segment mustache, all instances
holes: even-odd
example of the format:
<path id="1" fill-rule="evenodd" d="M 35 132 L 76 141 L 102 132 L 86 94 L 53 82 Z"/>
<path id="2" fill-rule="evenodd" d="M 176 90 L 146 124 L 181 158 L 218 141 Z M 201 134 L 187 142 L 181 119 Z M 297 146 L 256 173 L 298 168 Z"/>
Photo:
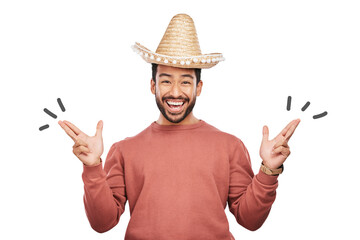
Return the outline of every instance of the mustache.
<path id="1" fill-rule="evenodd" d="M 188 102 L 189 100 L 189 98 L 185 97 L 181 97 L 181 96 L 176 98 L 171 96 L 166 96 L 168 97 L 162 97 L 162 101 L 169 100 L 183 100 Z"/>

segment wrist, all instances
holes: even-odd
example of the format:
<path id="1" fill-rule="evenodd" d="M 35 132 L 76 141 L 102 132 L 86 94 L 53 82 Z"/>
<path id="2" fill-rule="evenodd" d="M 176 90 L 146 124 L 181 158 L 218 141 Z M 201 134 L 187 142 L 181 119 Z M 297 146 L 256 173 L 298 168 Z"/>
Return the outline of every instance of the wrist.
<path id="1" fill-rule="evenodd" d="M 94 162 L 92 163 L 83 163 L 84 165 L 89 167 L 96 166 L 102 163 L 102 161 L 101 157 L 99 158 Z"/>
<path id="2" fill-rule="evenodd" d="M 262 160 L 262 165 L 264 165 L 269 168 L 272 169 L 277 169 L 281 167 L 282 165 L 283 164 L 278 165 L 280 164 L 273 164 L 269 161 L 267 161 L 263 159 Z"/>

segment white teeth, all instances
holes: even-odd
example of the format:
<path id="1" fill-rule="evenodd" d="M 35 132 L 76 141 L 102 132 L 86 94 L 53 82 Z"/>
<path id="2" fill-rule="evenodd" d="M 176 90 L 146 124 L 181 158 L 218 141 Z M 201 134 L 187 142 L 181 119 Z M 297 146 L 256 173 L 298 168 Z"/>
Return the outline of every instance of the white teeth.
<path id="1" fill-rule="evenodd" d="M 173 105 L 178 106 L 183 105 L 183 102 L 177 102 L 167 101 L 167 102 L 169 105 Z"/>

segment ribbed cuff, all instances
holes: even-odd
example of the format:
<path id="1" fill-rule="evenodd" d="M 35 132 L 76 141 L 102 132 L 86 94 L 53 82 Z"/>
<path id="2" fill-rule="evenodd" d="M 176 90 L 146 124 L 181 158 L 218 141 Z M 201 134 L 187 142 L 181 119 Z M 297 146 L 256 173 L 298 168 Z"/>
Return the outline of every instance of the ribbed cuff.
<path id="1" fill-rule="evenodd" d="M 259 182 L 266 185 L 272 185 L 276 184 L 278 180 L 277 180 L 279 175 L 272 176 L 270 175 L 265 174 L 263 171 L 259 170 L 259 172 L 256 176 Z"/>
<path id="2" fill-rule="evenodd" d="M 83 164 L 83 177 L 87 178 L 85 179 L 93 180 L 101 178 L 106 176 L 105 170 L 104 172 L 102 165 L 102 161 L 100 157 L 100 163 L 96 165 L 92 166 L 90 166 Z"/>

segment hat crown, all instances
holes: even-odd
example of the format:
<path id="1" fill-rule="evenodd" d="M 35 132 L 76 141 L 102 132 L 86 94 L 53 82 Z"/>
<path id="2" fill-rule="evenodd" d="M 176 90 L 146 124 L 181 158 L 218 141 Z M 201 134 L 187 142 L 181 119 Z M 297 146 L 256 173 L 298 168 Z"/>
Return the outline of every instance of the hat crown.
<path id="1" fill-rule="evenodd" d="M 182 57 L 191 56 L 197 56 L 201 55 L 201 51 L 195 26 L 193 19 L 187 14 L 176 14 L 171 20 L 155 53 L 166 55 Z"/>
<path id="2" fill-rule="evenodd" d="M 201 52 L 194 21 L 188 14 L 176 14 L 171 20 L 155 52 L 148 49 L 144 46 L 137 42 L 132 46 L 133 50 L 143 58 L 148 63 L 160 64 L 174 67 L 185 68 L 210 68 L 214 66 L 219 62 L 225 60 L 221 53 L 202 54 Z"/>

